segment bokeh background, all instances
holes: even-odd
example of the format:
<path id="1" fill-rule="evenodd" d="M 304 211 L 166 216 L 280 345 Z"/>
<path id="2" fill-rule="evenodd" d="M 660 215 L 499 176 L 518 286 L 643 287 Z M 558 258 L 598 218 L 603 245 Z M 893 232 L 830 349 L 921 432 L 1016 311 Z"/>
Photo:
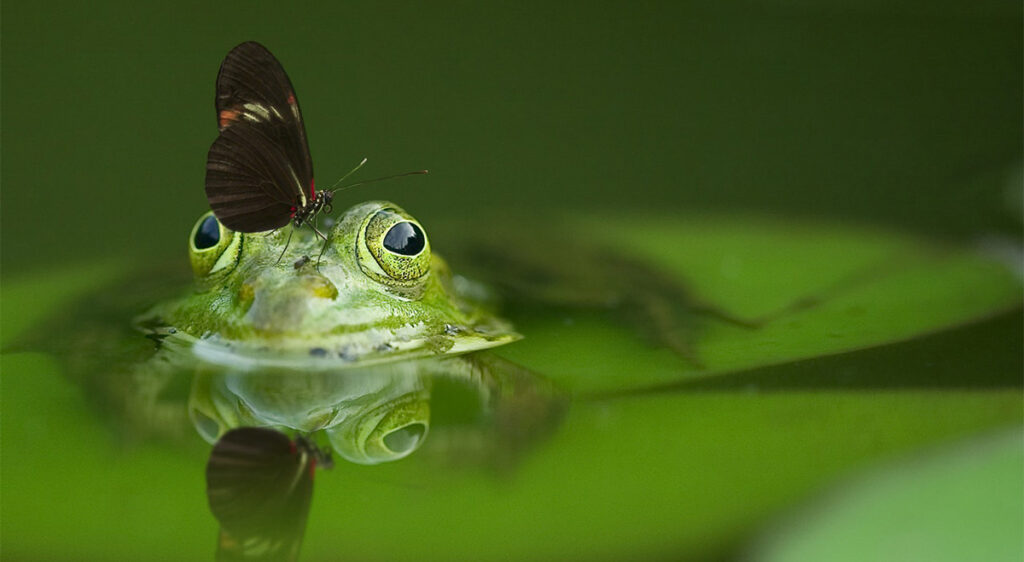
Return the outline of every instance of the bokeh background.
<path id="1" fill-rule="evenodd" d="M 373 198 L 395 199 L 427 225 L 446 217 L 510 210 L 586 209 L 735 210 L 880 223 L 941 237 L 968 239 L 998 231 L 1020 237 L 1019 194 L 1006 186 L 1020 173 L 1022 110 L 1021 4 L 1013 1 L 863 2 L 782 0 L 742 2 L 310 2 L 296 5 L 278 2 L 34 2 L 11 0 L 2 5 L 3 153 L 2 258 L 5 275 L 58 261 L 92 259 L 113 253 L 137 257 L 182 255 L 185 233 L 207 205 L 202 191 L 206 150 L 215 137 L 213 84 L 221 59 L 237 42 L 262 41 L 279 57 L 294 83 L 304 112 L 318 185 L 330 185 L 365 156 L 370 159 L 363 178 L 428 167 L 432 176 L 367 187 L 342 197 L 342 204 Z"/>
<path id="2" fill-rule="evenodd" d="M 203 186 L 206 152 L 215 137 L 214 82 L 222 57 L 240 41 L 260 40 L 283 62 L 302 104 L 318 186 L 328 186 L 367 156 L 364 178 L 429 167 L 430 175 L 343 191 L 335 208 L 373 198 L 394 200 L 431 230 L 465 217 L 560 217 L 629 211 L 629 217 L 651 217 L 651 231 L 722 233 L 676 227 L 683 217 L 774 217 L 858 232 L 907 233 L 945 248 L 973 249 L 983 239 L 1019 251 L 1021 243 L 1022 7 L 1019 0 L 891 1 L 796 0 L 661 2 L 61 2 L 6 0 L 0 8 L 0 144 L 0 245 L 6 334 L 63 307 L 62 288 L 90 283 L 89 272 L 174 261 L 187 276 L 186 234 L 207 207 Z M 910 553 L 929 560 L 969 558 L 983 548 L 1019 560 L 1020 545 L 1011 541 L 1024 521 L 1021 436 L 1022 325 L 1017 290 L 990 319 L 908 342 L 758 369 L 690 386 L 576 401 L 554 439 L 505 480 L 485 472 L 426 471 L 416 458 L 378 468 L 342 464 L 317 484 L 306 559 L 394 559 L 626 557 L 717 560 L 741 555 L 755 536 L 791 517 L 795 505 L 859 469 L 882 470 L 859 485 L 878 501 L 831 512 L 839 521 L 803 559 L 880 559 L 864 549 L 891 547 L 876 538 L 907 520 L 947 531 L 919 541 Z M 125 448 L 54 357 L 3 350 L 3 527 L 7 559 L 202 559 L 212 554 L 217 526 L 207 511 L 202 470 L 209 447 L 193 435 L 178 449 L 145 443 Z M 651 362 L 681 363 L 596 316 L 580 315 L 573 331 L 555 313 L 530 320 L 513 319 L 529 337 L 506 352 L 523 364 L 567 380 L 557 361 L 603 363 L 606 380 L 585 372 L 576 381 L 614 381 L 623 390 L 637 387 Z M 983 439 L 894 474 L 882 465 L 899 455 L 984 434 Z M 922 292 L 986 297 L 984 289 L 948 275 Z M 812 259 L 787 258 L 764 252 L 784 272 L 815 273 Z"/>

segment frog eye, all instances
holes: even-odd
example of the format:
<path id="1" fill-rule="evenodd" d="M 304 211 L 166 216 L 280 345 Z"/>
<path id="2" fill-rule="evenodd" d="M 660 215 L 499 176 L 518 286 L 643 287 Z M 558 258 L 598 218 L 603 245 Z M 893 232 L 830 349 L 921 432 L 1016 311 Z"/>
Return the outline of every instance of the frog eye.
<path id="1" fill-rule="evenodd" d="M 241 237 L 224 227 L 216 218 L 211 211 L 201 217 L 192 229 L 189 240 L 189 249 L 190 259 L 195 275 L 199 277 L 207 276 L 223 270 L 230 271 L 237 262 L 240 248 Z"/>
<path id="2" fill-rule="evenodd" d="M 210 214 L 200 221 L 193 237 L 193 245 L 196 250 L 204 250 L 214 246 L 220 241 L 220 228 L 219 223 L 214 216 Z"/>
<path id="3" fill-rule="evenodd" d="M 345 459 L 358 464 L 376 464 L 401 459 L 416 451 L 423 443 L 429 431 L 430 419 L 430 407 L 429 394 L 419 391 L 397 398 L 365 412 L 353 413 L 337 425 L 328 428 L 326 432 L 335 451 Z"/>
<path id="4" fill-rule="evenodd" d="M 364 258 L 360 261 L 364 271 L 382 281 L 396 282 L 400 285 L 411 285 L 425 276 L 429 272 L 431 258 L 428 240 L 422 228 L 414 219 L 398 209 L 384 209 L 377 212 L 370 217 L 360 237 L 360 250 L 365 249 L 372 261 Z"/>
<path id="5" fill-rule="evenodd" d="M 419 226 L 412 222 L 408 221 L 403 221 L 397 223 L 390 227 L 384 237 L 383 242 L 384 249 L 393 254 L 414 257 L 420 253 L 424 248 L 426 243 L 426 238 Z"/>

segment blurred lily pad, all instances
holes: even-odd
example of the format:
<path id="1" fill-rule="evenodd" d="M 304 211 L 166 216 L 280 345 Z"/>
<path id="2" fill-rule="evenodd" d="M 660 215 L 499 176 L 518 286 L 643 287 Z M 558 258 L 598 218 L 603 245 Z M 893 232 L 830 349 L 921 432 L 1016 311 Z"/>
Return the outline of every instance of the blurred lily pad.
<path id="1" fill-rule="evenodd" d="M 508 310 L 526 340 L 500 349 L 502 354 L 549 376 L 567 388 L 579 392 L 609 392 L 648 387 L 855 350 L 900 341 L 986 318 L 1021 305 L 1021 283 L 1005 265 L 970 248 L 951 247 L 884 230 L 824 223 L 800 222 L 763 217 L 679 216 L 659 218 L 645 217 L 576 217 L 571 228 L 589 235 L 588 243 L 646 265 L 694 297 L 698 305 L 752 324 L 745 326 L 716 319 L 714 314 L 698 316 L 699 326 L 684 336 L 692 340 L 693 357 L 689 360 L 666 348 L 654 348 L 630 326 L 610 321 L 606 313 L 598 309 L 530 308 L 527 312 Z M 3 336 L 6 341 L 41 319 L 59 316 L 68 303 L 127 271 L 123 262 L 70 266 L 4 282 Z M 628 289 L 628 275 L 649 275 L 649 271 L 626 272 Z M 690 317 L 677 319 L 680 325 L 694 322 Z M 29 298 L 42 292 L 48 299 Z"/>
<path id="2" fill-rule="evenodd" d="M 776 525 L 775 531 L 762 540 L 750 559 L 761 561 L 880 561 L 927 560 L 935 562 L 968 560 L 1013 561 L 1024 559 L 1024 505 L 1020 502 L 1024 494 L 1024 431 L 1017 429 L 986 435 L 869 471 L 824 495 L 785 525 Z"/>
<path id="3" fill-rule="evenodd" d="M 652 386 L 860 349 L 900 341 L 993 316 L 1021 305 L 1021 283 L 1005 265 L 972 249 L 933 243 L 890 231 L 823 223 L 804 223 L 766 218 L 707 217 L 695 216 L 690 218 L 580 219 L 576 231 L 592 233 L 596 242 L 638 259 L 687 288 L 701 306 L 754 324 L 747 327 L 705 315 L 692 337 L 698 365 L 664 349 L 655 350 L 602 315 L 574 310 L 559 310 L 515 320 L 527 339 L 502 350 L 503 354 L 527 364 L 580 392 L 604 392 Z"/>

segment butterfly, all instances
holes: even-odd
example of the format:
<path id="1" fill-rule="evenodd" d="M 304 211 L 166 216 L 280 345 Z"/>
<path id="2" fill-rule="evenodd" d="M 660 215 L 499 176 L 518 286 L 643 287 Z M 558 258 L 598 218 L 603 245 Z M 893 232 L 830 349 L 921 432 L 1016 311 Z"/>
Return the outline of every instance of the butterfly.
<path id="1" fill-rule="evenodd" d="M 330 212 L 333 192 L 329 191 L 316 192 L 311 159 L 302 114 L 292 85 L 280 62 L 260 43 L 249 41 L 232 48 L 221 64 L 217 77 L 215 102 L 219 135 L 210 148 L 207 158 L 205 188 L 210 205 L 217 218 L 225 227 L 238 232 L 259 232 L 278 229 L 292 222 L 298 227 L 323 210 Z"/>
<path id="2" fill-rule="evenodd" d="M 326 244 L 327 237 L 316 228 L 315 219 L 320 212 L 331 213 L 335 189 L 316 192 L 312 163 L 302 115 L 294 89 L 281 64 L 267 48 L 251 40 L 237 46 L 227 54 L 218 71 L 215 102 L 219 135 L 209 149 L 206 166 L 205 191 L 214 215 L 227 229 L 248 233 L 276 230 L 292 223 L 296 228 L 308 223 Z M 422 170 L 342 186 L 349 187 L 378 180 L 428 172 Z M 344 177 L 349 176 L 365 163 L 366 159 Z"/>
<path id="3" fill-rule="evenodd" d="M 207 493 L 210 510 L 220 525 L 217 560 L 296 560 L 301 545 L 312 498 L 315 466 L 331 467 L 331 457 L 302 436 L 292 440 L 280 432 L 269 428 L 241 427 L 228 431 L 214 445 L 206 469 Z"/>

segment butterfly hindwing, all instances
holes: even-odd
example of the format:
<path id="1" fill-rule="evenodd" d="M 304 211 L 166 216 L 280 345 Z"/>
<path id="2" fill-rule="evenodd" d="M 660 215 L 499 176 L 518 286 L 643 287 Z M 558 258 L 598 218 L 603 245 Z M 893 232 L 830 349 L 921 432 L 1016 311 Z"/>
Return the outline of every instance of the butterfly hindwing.
<path id="1" fill-rule="evenodd" d="M 229 229 L 240 232 L 258 232 L 275 229 L 287 225 L 295 209 L 302 204 L 298 197 L 301 181 L 281 147 L 252 125 L 243 122 L 224 129 L 209 150 L 206 169 L 206 193 L 211 207 L 218 219 Z"/>

